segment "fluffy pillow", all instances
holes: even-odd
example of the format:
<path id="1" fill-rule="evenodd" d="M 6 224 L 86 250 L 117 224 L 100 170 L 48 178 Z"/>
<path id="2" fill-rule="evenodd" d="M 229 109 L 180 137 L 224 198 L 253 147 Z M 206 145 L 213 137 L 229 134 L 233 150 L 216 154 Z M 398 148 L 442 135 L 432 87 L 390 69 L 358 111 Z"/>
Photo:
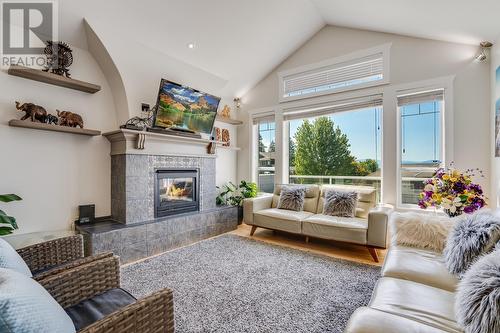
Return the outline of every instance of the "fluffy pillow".
<path id="1" fill-rule="evenodd" d="M 329 190 L 325 192 L 325 198 L 323 210 L 323 214 L 326 215 L 344 217 L 355 217 L 358 195 L 356 192 L 349 192 L 333 190 Z"/>
<path id="2" fill-rule="evenodd" d="M 34 280 L 25 275 L 9 269 L 0 268 L 0 309 L 2 309 L 0 324 L 0 332 L 25 333 L 71 333 L 76 331 L 72 321 L 63 309 L 51 296 L 45 289 Z"/>
<path id="3" fill-rule="evenodd" d="M 27 265 L 21 257 L 8 242 L 1 238 L 0 239 L 0 268 L 6 268 L 14 270 L 27 276 L 32 278 L 32 273 Z"/>
<path id="4" fill-rule="evenodd" d="M 455 221 L 448 217 L 430 214 L 410 212 L 400 213 L 396 212 L 391 215 L 390 225 L 392 232 L 392 241 L 394 244 L 421 248 L 432 250 L 441 253 L 445 246 L 447 237 L 453 227 Z"/>
<path id="5" fill-rule="evenodd" d="M 475 264 L 474 263 L 464 275 L 458 286 L 456 301 L 455 305 L 458 323 L 464 328 L 466 333 L 493 333 L 500 332 L 500 249 L 480 258 Z"/>
<path id="6" fill-rule="evenodd" d="M 488 212 L 478 212 L 458 220 L 448 238 L 446 246 L 444 250 L 445 263 L 450 273 L 460 276 L 462 276 L 465 272 L 473 263 L 477 259 L 482 255 L 488 253 L 493 250 L 496 244 L 500 239 L 500 218 Z"/>
<path id="7" fill-rule="evenodd" d="M 306 188 L 301 186 L 283 186 L 281 190 L 280 197 L 278 203 L 277 208 L 295 211 L 302 211 L 304 206 L 306 190 Z"/>

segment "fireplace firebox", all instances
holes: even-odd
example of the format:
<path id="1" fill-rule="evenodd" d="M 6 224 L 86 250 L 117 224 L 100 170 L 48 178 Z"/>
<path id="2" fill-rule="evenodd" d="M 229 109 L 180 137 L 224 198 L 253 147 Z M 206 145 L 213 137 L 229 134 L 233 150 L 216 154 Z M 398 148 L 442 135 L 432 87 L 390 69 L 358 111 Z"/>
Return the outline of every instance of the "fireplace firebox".
<path id="1" fill-rule="evenodd" d="M 155 177 L 155 218 L 196 211 L 199 211 L 199 181 L 198 177 L 199 171 L 196 169 L 185 170 L 187 169 L 157 169 Z"/>

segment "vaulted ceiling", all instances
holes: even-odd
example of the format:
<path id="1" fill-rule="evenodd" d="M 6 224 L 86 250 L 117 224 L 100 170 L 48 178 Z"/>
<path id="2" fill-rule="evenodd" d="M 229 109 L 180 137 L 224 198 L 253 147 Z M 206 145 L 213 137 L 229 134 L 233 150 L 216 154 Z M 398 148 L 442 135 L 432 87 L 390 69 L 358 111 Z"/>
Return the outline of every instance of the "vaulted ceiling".
<path id="1" fill-rule="evenodd" d="M 378 0 L 182 0 L 59 0 L 59 14 L 60 38 L 86 48 L 82 18 L 105 21 L 114 31 L 116 37 L 125 40 L 136 40 L 148 47 L 222 78 L 228 81 L 223 93 L 235 96 L 243 94 L 310 38 L 326 24 L 456 42 L 477 44 L 482 40 L 495 40 L 500 34 L 500 1 L 496 0 Z M 187 47 L 188 43 L 195 43 L 194 50 Z"/>

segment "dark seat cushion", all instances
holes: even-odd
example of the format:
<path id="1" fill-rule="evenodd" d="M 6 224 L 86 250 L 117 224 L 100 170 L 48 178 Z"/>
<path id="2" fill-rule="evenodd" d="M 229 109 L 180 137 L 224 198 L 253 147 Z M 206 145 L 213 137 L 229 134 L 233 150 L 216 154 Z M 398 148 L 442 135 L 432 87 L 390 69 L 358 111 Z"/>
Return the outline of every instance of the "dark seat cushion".
<path id="1" fill-rule="evenodd" d="M 77 331 L 82 329 L 103 318 L 107 315 L 119 309 L 135 302 L 136 298 L 126 291 L 120 288 L 116 288 L 107 291 L 102 294 L 93 297 L 65 309 L 66 312 L 72 320 Z"/>

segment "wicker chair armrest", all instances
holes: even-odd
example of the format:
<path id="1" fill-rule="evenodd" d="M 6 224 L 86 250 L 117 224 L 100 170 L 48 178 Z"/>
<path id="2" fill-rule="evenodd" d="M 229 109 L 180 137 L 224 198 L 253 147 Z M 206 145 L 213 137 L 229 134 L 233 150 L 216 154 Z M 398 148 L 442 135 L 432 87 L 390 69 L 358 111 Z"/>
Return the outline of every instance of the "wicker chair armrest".
<path id="1" fill-rule="evenodd" d="M 51 276 L 59 274 L 67 270 L 80 266 L 96 261 L 113 256 L 113 252 L 106 252 L 92 256 L 85 257 L 68 262 L 37 274 L 32 277 L 38 281 L 45 279 Z"/>
<path id="2" fill-rule="evenodd" d="M 57 274 L 38 281 L 64 309 L 111 289 L 120 287 L 120 276 L 119 257 L 112 256 L 69 269 Z"/>
<path id="3" fill-rule="evenodd" d="M 82 235 L 73 235 L 48 241 L 23 248 L 17 250 L 32 272 L 40 271 L 47 268 L 56 266 L 84 257 L 83 239 Z"/>
<path id="4" fill-rule="evenodd" d="M 124 332 L 145 333 L 155 332 L 174 333 L 174 316 L 173 293 L 171 289 L 163 289 L 137 301 L 113 313 L 85 328 L 79 331 L 79 333 L 98 333 L 102 332 L 111 333 L 120 333 Z"/>

